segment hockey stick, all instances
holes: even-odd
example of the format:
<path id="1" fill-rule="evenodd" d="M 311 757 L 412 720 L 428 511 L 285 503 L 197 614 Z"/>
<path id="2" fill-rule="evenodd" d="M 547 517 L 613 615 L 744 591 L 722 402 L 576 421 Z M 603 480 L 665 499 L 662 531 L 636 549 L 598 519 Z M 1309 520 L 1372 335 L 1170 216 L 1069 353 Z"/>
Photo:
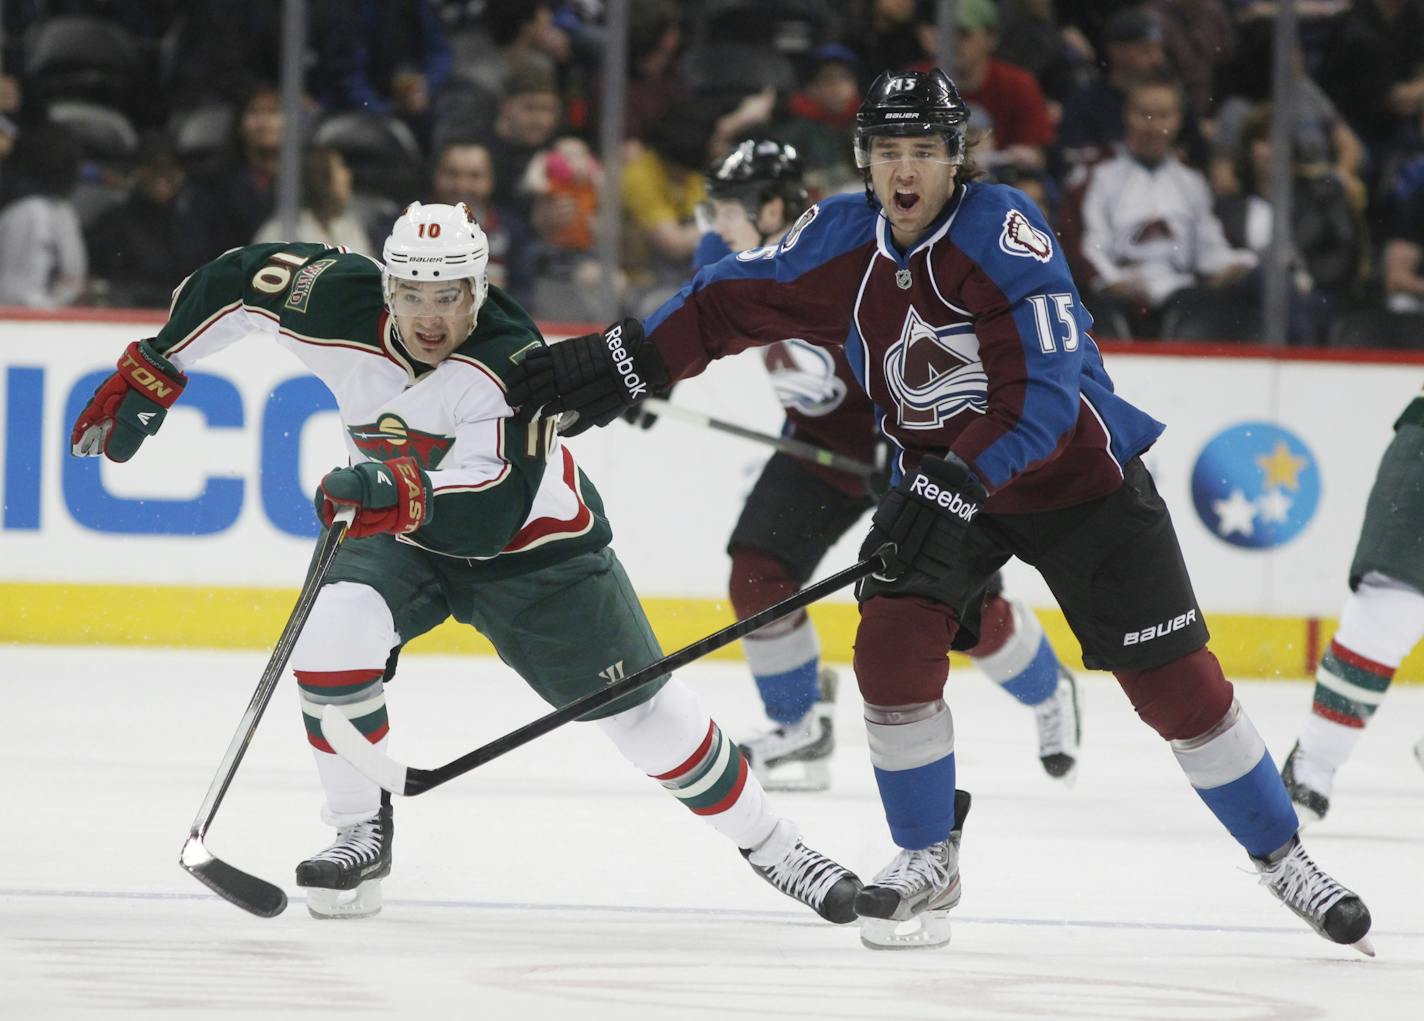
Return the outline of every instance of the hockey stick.
<path id="1" fill-rule="evenodd" d="M 701 639 L 601 689 L 579 699 L 446 764 L 430 770 L 403 765 L 369 742 L 334 704 L 323 708 L 321 723 L 323 735 L 333 750 L 367 777 L 392 793 L 414 797 L 487 763 L 641 687 L 740 638 L 880 569 L 883 563 L 879 552 L 765 609 Z"/>
<path id="2" fill-rule="evenodd" d="M 768 445 L 794 457 L 816 464 L 869 478 L 879 473 L 878 469 L 872 465 L 796 439 L 764 433 L 706 415 L 693 409 L 658 398 L 648 398 L 641 402 L 639 408 L 647 411 Z"/>
<path id="3" fill-rule="evenodd" d="M 355 514 L 355 507 L 341 509 L 320 543 L 293 609 L 193 823 L 179 858 L 183 868 L 221 897 L 261 918 L 279 915 L 287 906 L 287 897 L 280 887 L 240 870 L 211 854 L 203 840 L 227 791 L 289 659 L 339 547 Z"/>

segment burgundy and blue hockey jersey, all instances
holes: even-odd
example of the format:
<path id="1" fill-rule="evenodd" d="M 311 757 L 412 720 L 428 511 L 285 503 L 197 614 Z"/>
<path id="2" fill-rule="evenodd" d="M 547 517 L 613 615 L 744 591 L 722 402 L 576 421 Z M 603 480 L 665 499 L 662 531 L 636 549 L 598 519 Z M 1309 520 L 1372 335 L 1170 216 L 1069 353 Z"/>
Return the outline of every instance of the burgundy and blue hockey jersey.
<path id="1" fill-rule="evenodd" d="M 856 377 L 876 406 L 883 433 L 899 447 L 898 470 L 910 468 L 923 453 L 952 451 L 969 463 L 991 493 L 987 512 L 1017 513 L 1066 507 L 1105 495 L 1121 485 L 1123 464 L 1153 443 L 1165 427 L 1117 395 L 1089 332 L 1092 323 L 1049 228 L 1028 196 L 1007 186 L 970 183 L 958 189 L 945 210 L 906 253 L 896 248 L 888 221 L 859 195 L 834 195 L 807 210 L 779 244 L 732 255 L 699 271 L 690 283 L 646 320 L 644 329 L 676 379 L 699 373 L 712 359 L 794 337 L 821 348 L 842 346 Z"/>

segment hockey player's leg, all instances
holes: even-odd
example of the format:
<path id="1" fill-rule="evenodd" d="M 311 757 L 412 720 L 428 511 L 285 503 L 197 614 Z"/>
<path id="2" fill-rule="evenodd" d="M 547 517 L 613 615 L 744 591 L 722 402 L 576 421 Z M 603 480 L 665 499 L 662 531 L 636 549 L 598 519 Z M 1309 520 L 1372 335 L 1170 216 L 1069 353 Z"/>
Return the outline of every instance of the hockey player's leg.
<path id="1" fill-rule="evenodd" d="M 1076 679 L 1057 659 L 1034 613 L 1021 601 L 1003 596 L 993 585 L 981 611 L 979 643 L 967 651 L 982 671 L 1016 700 L 1034 709 L 1039 741 L 1039 758 L 1046 773 L 1071 785 L 1075 779 L 1081 730 L 1081 717 Z"/>
<path id="2" fill-rule="evenodd" d="M 1424 636 L 1424 595 L 1409 585 L 1372 570 L 1365 574 L 1343 608 L 1340 626 L 1318 668 L 1311 711 L 1282 770 L 1283 779 L 1304 823 L 1318 822 L 1328 813 L 1335 772 L 1347 761 L 1370 718 L 1379 707 L 1401 661 Z"/>
<path id="3" fill-rule="evenodd" d="M 674 678 L 645 703 L 596 722 L 623 755 L 719 832 L 734 841 L 759 875 L 785 894 L 809 906 L 822 917 L 838 924 L 855 920 L 854 902 L 861 883 L 852 873 L 804 844 L 794 823 L 773 813 L 763 790 L 739 749 L 725 736 L 690 689 Z"/>
<path id="4" fill-rule="evenodd" d="M 769 731 L 742 743 L 741 749 L 764 786 L 771 790 L 825 790 L 829 785 L 829 759 L 834 749 L 835 672 L 820 669 L 818 634 L 804 609 L 747 637 L 742 644 L 768 718 L 776 725 Z M 734 610 L 740 619 L 749 616 L 795 593 L 800 586 L 783 561 L 757 550 L 737 547 L 732 550 L 732 568 L 729 589 Z"/>
<path id="5" fill-rule="evenodd" d="M 960 900 L 958 811 L 967 811 L 969 796 L 955 790 L 954 728 L 951 713 L 941 697 L 948 672 L 947 654 L 958 624 L 949 608 L 922 597 L 876 597 L 863 602 L 856 642 L 855 669 L 863 698 L 870 758 L 891 835 L 900 851 L 856 899 L 863 944 L 880 950 L 944 945 L 951 938 L 946 912 Z"/>
<path id="6" fill-rule="evenodd" d="M 1245 849 L 1271 892 L 1320 934 L 1336 943 L 1353 944 L 1364 953 L 1373 954 L 1367 937 L 1371 915 L 1359 897 L 1327 876 L 1307 855 L 1297 835 L 1298 821 L 1289 797 L 1257 730 L 1237 701 L 1214 656 L 1204 647 L 1161 666 L 1144 670 L 1121 670 L 1114 672 L 1140 717 L 1170 743 L 1179 764 L 1202 800 L 1237 842 Z"/>
<path id="7" fill-rule="evenodd" d="M 303 715 L 325 797 L 322 819 L 338 830 L 333 844 L 297 865 L 296 883 L 308 889 L 308 909 L 316 918 L 357 917 L 373 914 L 381 910 L 381 879 L 390 872 L 393 825 L 389 796 L 333 752 L 322 737 L 319 720 L 325 705 L 336 705 L 371 742 L 383 747 L 389 731 L 382 678 L 390 651 L 399 642 L 390 613 L 381 596 L 368 586 L 341 581 L 323 587 L 290 660 L 297 679 Z"/>

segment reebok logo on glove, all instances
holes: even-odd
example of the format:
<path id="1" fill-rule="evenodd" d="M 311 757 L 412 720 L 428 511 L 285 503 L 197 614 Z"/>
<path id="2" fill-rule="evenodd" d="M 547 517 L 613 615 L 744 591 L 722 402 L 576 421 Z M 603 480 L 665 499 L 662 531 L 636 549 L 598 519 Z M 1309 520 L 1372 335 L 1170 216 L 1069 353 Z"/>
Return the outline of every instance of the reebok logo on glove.
<path id="1" fill-rule="evenodd" d="M 615 367 L 628 394 L 627 399 L 628 403 L 635 403 L 648 395 L 647 386 L 639 374 L 634 371 L 634 360 L 624 347 L 622 339 L 623 329 L 622 324 L 617 324 L 604 333 L 604 338 Z"/>
<path id="2" fill-rule="evenodd" d="M 910 492 L 943 509 L 967 523 L 972 521 L 979 509 L 979 505 L 961 498 L 958 494 L 943 488 L 928 479 L 924 474 L 920 473 L 913 479 L 909 488 Z"/>

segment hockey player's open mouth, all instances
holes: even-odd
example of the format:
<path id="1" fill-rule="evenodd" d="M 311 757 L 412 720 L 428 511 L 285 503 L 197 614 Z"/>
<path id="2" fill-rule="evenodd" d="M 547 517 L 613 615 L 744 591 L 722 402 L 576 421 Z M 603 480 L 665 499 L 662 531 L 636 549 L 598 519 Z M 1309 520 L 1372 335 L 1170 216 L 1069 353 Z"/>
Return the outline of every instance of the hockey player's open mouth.
<path id="1" fill-rule="evenodd" d="M 415 338 L 419 346 L 429 350 L 440 347 L 445 341 L 445 331 L 429 331 L 418 329 L 415 332 Z"/>
<path id="2" fill-rule="evenodd" d="M 918 194 L 903 192 L 896 190 L 894 197 L 895 206 L 899 209 L 905 211 L 911 210 L 917 205 L 919 198 Z"/>

